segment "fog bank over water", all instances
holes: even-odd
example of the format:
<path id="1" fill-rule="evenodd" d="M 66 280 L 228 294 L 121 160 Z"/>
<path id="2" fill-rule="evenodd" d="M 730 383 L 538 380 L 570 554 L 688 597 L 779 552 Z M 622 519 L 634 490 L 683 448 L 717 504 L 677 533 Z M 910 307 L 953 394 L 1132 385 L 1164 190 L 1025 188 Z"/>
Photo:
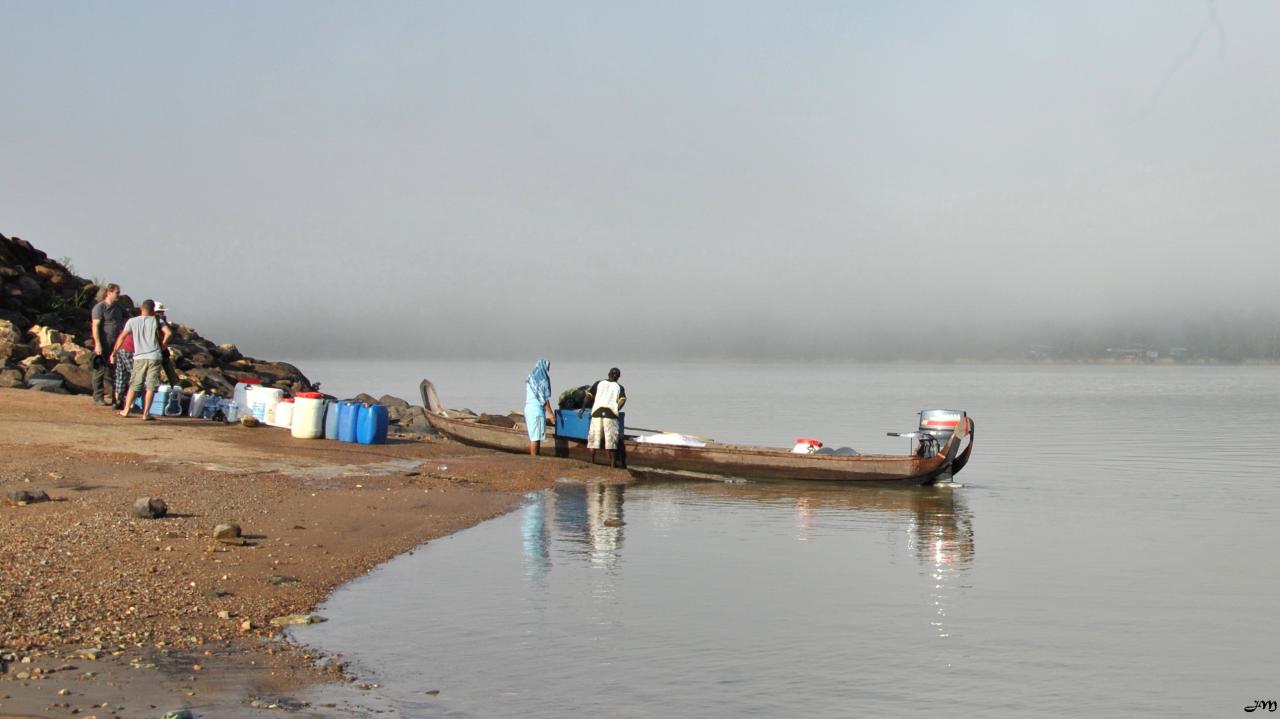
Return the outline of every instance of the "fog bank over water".
<path id="1" fill-rule="evenodd" d="M 1258 2 L 808 4 L 712 2 L 666 6 L 281 2 L 262 5 L 130 3 L 0 4 L 0 72 L 10 99 L 0 119 L 0 231 L 72 260 L 78 273 L 121 283 L 134 298 L 161 298 L 175 319 L 260 356 L 513 357 L 972 359 L 1020 357 L 1033 350 L 1089 356 L 1119 347 L 1177 348 L 1229 358 L 1280 355 L 1280 285 L 1274 281 L 1280 213 L 1280 52 L 1273 41 L 1280 5 Z"/>

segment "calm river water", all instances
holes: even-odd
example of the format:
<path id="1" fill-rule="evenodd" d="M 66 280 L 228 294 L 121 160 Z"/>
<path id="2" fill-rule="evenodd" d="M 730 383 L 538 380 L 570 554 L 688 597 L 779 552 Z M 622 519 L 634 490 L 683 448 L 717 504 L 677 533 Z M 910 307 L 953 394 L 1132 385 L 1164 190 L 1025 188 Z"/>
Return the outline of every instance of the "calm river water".
<path id="1" fill-rule="evenodd" d="M 640 482 L 627 486 L 562 486 L 530 497 L 522 510 L 427 545 L 338 590 L 319 611 L 331 621 L 293 631 L 296 640 L 344 655 L 375 691 L 320 686 L 305 698 L 338 716 L 461 717 L 821 717 L 1236 716 L 1257 700 L 1280 700 L 1280 626 L 1275 555 L 1280 533 L 1274 514 L 1280 495 L 1272 451 L 1280 415 L 1280 370 L 1274 368 L 877 366 L 790 364 L 624 365 L 629 425 L 691 431 L 723 440 L 787 446 L 799 435 L 872 452 L 905 450 L 884 432 L 911 429 L 919 408 L 967 409 L 977 424 L 974 456 L 955 489 L 884 489 L 763 483 Z M 521 405 L 524 364 L 349 365 L 299 362 L 331 392 L 413 395 L 419 377 L 433 378 L 448 406 L 503 412 Z M 552 366 L 554 389 L 598 379 L 608 366 Z"/>

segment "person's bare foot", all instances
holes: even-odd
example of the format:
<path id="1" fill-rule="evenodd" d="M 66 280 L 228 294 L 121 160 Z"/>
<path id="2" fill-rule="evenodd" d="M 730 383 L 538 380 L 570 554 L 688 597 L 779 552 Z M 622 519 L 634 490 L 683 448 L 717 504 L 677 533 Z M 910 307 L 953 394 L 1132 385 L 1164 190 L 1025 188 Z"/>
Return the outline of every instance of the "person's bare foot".
<path id="1" fill-rule="evenodd" d="M 154 421 L 157 419 L 156 418 L 148 414 L 144 414 L 142 418 L 143 421 Z"/>
<path id="2" fill-rule="evenodd" d="M 129 416 L 129 412 L 127 409 L 119 412 L 119 416 L 127 418 Z"/>

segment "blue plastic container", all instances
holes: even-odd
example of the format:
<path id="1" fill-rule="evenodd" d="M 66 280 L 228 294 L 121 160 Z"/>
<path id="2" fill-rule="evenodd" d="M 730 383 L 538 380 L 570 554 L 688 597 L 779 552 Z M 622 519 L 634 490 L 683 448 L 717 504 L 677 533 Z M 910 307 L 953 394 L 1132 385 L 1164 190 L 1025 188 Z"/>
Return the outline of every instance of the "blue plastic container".
<path id="1" fill-rule="evenodd" d="M 324 434 L 323 435 L 325 439 L 337 440 L 339 432 L 339 407 L 338 402 L 331 400 L 325 400 Z"/>
<path id="2" fill-rule="evenodd" d="M 373 405 L 360 405 L 357 426 L 357 441 L 362 444 L 386 444 L 388 427 L 388 410 L 386 406 L 375 404 Z"/>
<path id="3" fill-rule="evenodd" d="M 556 421 L 555 429 L 557 437 L 582 440 L 587 440 L 590 421 L 589 411 L 584 411 L 582 417 L 578 418 L 578 410 L 559 409 L 555 411 Z M 619 414 L 619 433 L 622 434 L 625 430 L 625 411 Z"/>
<path id="4" fill-rule="evenodd" d="M 168 385 L 160 385 L 155 392 L 151 406 L 148 414 L 155 416 L 160 417 L 165 415 L 165 409 L 170 389 Z"/>
<path id="5" fill-rule="evenodd" d="M 339 441 L 348 442 L 355 442 L 357 426 L 360 404 L 348 401 L 343 401 L 339 403 L 338 416 L 338 437 Z"/>
<path id="6" fill-rule="evenodd" d="M 580 419 L 577 415 L 578 410 L 558 409 L 555 413 L 556 420 L 555 429 L 557 437 L 587 440 L 590 416 L 585 411 Z"/>
<path id="7" fill-rule="evenodd" d="M 205 398 L 205 402 L 202 408 L 201 418 L 208 420 L 212 420 L 221 408 L 223 400 L 217 396 L 211 395 Z"/>
<path id="8" fill-rule="evenodd" d="M 172 387 L 168 394 L 164 408 L 164 415 L 173 417 L 185 415 L 184 405 L 187 401 L 186 397 L 179 387 Z"/>

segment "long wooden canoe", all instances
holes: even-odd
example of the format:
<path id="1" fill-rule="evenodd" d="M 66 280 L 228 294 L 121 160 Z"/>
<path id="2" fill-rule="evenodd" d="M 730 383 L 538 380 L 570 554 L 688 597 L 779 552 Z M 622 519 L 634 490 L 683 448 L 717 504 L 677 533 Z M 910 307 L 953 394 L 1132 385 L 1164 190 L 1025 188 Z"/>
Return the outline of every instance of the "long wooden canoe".
<path id="1" fill-rule="evenodd" d="M 623 443 L 627 468 L 637 474 L 678 475 L 707 478 L 739 478 L 753 480 L 811 480 L 835 482 L 867 482 L 921 484 L 947 483 L 965 466 L 973 449 L 974 422 L 963 412 L 954 412 L 940 436 L 941 446 L 929 441 L 916 444 L 916 451 L 906 455 L 861 455 L 797 454 L 785 449 L 708 442 L 705 447 L 639 443 L 629 434 Z M 479 422 L 475 416 L 462 416 L 443 407 L 432 383 L 424 378 L 420 388 L 429 423 L 441 434 L 468 445 L 525 454 L 529 449 L 528 434 L 523 428 L 497 426 Z M 547 426 L 547 441 L 542 443 L 541 453 L 590 461 L 592 453 L 582 440 L 557 437 L 553 427 Z M 921 430 L 928 430 L 922 413 Z"/>

